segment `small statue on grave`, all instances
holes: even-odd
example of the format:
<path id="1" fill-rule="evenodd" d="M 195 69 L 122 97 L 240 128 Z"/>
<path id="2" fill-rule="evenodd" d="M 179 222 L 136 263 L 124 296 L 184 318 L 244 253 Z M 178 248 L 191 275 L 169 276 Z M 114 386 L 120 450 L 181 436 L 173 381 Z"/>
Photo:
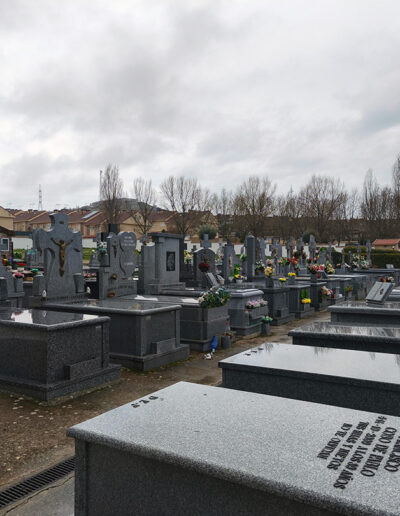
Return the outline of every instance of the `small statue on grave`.
<path id="1" fill-rule="evenodd" d="M 59 240 L 59 242 L 55 241 L 53 237 L 51 237 L 51 239 L 55 245 L 59 246 L 59 254 L 60 268 L 59 270 L 60 276 L 63 276 L 65 271 L 66 247 L 74 240 L 72 239 L 71 239 L 67 242 L 66 242 L 62 239 Z"/>

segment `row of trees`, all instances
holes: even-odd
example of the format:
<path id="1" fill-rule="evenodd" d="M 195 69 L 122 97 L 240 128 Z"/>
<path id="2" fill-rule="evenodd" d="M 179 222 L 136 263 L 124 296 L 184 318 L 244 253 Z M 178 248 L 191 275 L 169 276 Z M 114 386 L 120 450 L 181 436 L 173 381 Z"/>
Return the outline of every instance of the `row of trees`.
<path id="1" fill-rule="evenodd" d="M 371 169 L 366 172 L 362 189 L 347 190 L 344 183 L 338 179 L 315 174 L 297 194 L 291 191 L 286 195 L 276 195 L 276 187 L 268 177 L 249 176 L 234 192 L 223 189 L 219 195 L 212 193 L 200 185 L 197 179 L 171 176 L 162 182 L 158 194 L 149 179 L 138 178 L 134 180 L 130 193 L 137 201 L 136 208 L 130 211 L 142 234 L 146 235 L 151 228 L 151 217 L 156 205 L 172 212 L 171 222 L 175 232 L 186 235 L 195 234 L 200 224 L 217 220 L 217 231 L 222 238 L 226 239 L 238 236 L 241 240 L 249 232 L 257 237 L 273 235 L 285 238 L 313 233 L 319 241 L 338 241 L 358 239 L 362 240 L 400 236 L 400 158 L 399 154 L 393 167 L 391 186 L 380 186 Z M 102 176 L 101 191 L 102 208 L 110 222 L 115 222 L 126 207 L 123 201 L 124 187 L 117 167 L 109 165 Z"/>

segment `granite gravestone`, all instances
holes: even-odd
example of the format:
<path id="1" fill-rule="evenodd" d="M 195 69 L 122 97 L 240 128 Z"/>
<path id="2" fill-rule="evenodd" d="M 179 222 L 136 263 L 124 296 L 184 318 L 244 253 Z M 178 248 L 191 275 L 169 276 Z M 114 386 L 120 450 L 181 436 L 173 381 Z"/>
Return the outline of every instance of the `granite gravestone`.
<path id="1" fill-rule="evenodd" d="M 253 281 L 255 277 L 255 273 L 256 251 L 256 246 L 255 237 L 252 235 L 247 235 L 245 242 L 246 251 L 247 259 L 246 257 L 247 271 L 247 281 Z"/>
<path id="2" fill-rule="evenodd" d="M 112 233 L 108 235 L 106 239 L 108 260 L 106 265 L 100 265 L 98 272 L 99 290 L 99 299 L 104 299 L 108 297 L 118 297 L 124 295 L 132 294 L 137 292 L 137 282 L 133 279 L 133 275 L 136 265 L 136 246 L 137 242 L 136 235 L 131 232 L 122 232 L 117 235 Z"/>
<path id="3" fill-rule="evenodd" d="M 257 259 L 260 260 L 266 267 L 266 243 L 264 239 L 265 238 L 261 238 L 257 240 L 257 245 L 256 249 L 257 253 Z"/>
<path id="4" fill-rule="evenodd" d="M 161 233 L 149 233 L 155 246 L 154 251 L 154 272 L 153 277 L 146 286 L 146 289 L 149 294 L 160 294 L 163 288 L 185 288 L 185 284 L 180 281 L 180 263 L 179 256 L 181 235 L 159 232 Z"/>
<path id="5" fill-rule="evenodd" d="M 331 242 L 328 243 L 327 254 L 327 258 L 330 264 L 332 264 L 332 247 Z"/>
<path id="6" fill-rule="evenodd" d="M 214 275 L 216 274 L 215 254 L 212 250 L 207 248 L 197 250 L 193 254 L 193 268 L 194 278 L 196 282 L 200 284 L 205 285 L 206 279 L 204 278 L 204 274 L 199 268 L 199 263 L 205 263 L 209 265 L 209 272 Z"/>
<path id="7" fill-rule="evenodd" d="M 253 393 L 180 382 L 68 429 L 67 435 L 75 439 L 75 515 L 98 514 L 123 514 L 176 516 L 186 514 L 229 515 L 238 514 L 315 516 L 345 514 L 392 516 L 397 515 L 400 504 L 399 476 L 400 472 L 400 421 L 397 417 Z"/>
<path id="8" fill-rule="evenodd" d="M 309 238 L 309 249 L 310 259 L 311 257 L 313 261 L 314 260 L 316 256 L 316 243 L 314 235 L 311 234 Z"/>
<path id="9" fill-rule="evenodd" d="M 51 227 L 49 231 L 38 229 L 33 234 L 34 247 L 44 256 L 44 276 L 34 276 L 33 283 L 33 303 L 44 299 L 49 300 L 53 299 L 76 300 L 85 298 L 84 279 L 82 273 L 82 238 L 80 232 L 73 232 L 68 227 L 68 215 L 58 212 L 50 215 Z"/>
<path id="10" fill-rule="evenodd" d="M 233 270 L 234 266 L 241 262 L 236 255 L 233 244 L 228 240 L 226 244 L 223 248 L 223 259 L 222 274 L 226 284 L 232 275 Z"/>
<path id="11" fill-rule="evenodd" d="M 366 299 L 367 304 L 383 305 L 389 296 L 393 288 L 394 284 L 389 282 L 376 282 L 372 288 L 367 294 Z"/>
<path id="12" fill-rule="evenodd" d="M 370 240 L 367 240 L 366 245 L 367 259 L 368 265 L 371 265 L 371 250 L 372 248 Z"/>
<path id="13" fill-rule="evenodd" d="M 360 351 L 267 342 L 218 362 L 222 369 L 223 387 L 324 404 L 400 416 L 400 356 L 384 353 L 368 353 Z"/>
<path id="14" fill-rule="evenodd" d="M 23 303 L 24 294 L 23 285 L 23 278 L 15 277 L 16 271 L 10 270 L 0 262 L 0 306 L 4 306 L 21 307 Z"/>

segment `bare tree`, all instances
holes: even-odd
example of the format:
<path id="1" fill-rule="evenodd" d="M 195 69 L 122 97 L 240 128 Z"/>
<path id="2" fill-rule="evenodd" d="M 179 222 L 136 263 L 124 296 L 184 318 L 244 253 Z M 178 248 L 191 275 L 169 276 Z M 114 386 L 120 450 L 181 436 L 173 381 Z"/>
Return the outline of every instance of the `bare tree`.
<path id="1" fill-rule="evenodd" d="M 142 236 L 146 237 L 152 226 L 151 216 L 155 209 L 156 199 L 156 192 L 152 185 L 152 181 L 143 179 L 142 177 L 139 177 L 134 180 L 133 184 L 132 193 L 137 202 L 137 209 L 133 209 L 130 211 L 132 217 L 140 231 Z"/>
<path id="2" fill-rule="evenodd" d="M 102 172 L 100 190 L 100 208 L 104 213 L 109 224 L 117 224 L 124 207 L 124 203 L 123 196 L 124 195 L 123 182 L 120 176 L 118 167 L 115 165 L 108 164 L 104 172 Z"/>
<path id="3" fill-rule="evenodd" d="M 395 230 L 396 234 L 398 234 L 400 229 L 400 153 L 398 155 L 392 169 L 392 215 L 394 220 Z"/>
<path id="4" fill-rule="evenodd" d="M 237 190 L 233 201 L 233 205 L 235 217 L 235 226 L 242 239 L 248 231 L 256 237 L 260 237 L 264 236 L 266 229 L 266 219 L 273 214 L 275 203 L 275 195 L 276 185 L 273 185 L 268 177 L 259 178 L 258 176 L 251 176 L 241 184 Z"/>
<path id="5" fill-rule="evenodd" d="M 173 212 L 172 221 L 176 232 L 185 236 L 189 234 L 195 233 L 200 225 L 209 222 L 211 215 L 212 196 L 207 189 L 202 189 L 198 183 L 197 179 L 191 178 L 169 176 L 160 186 L 164 199 L 164 207 Z"/>
<path id="6" fill-rule="evenodd" d="M 302 208 L 298 196 L 291 191 L 286 196 L 284 195 L 279 196 L 276 200 L 276 204 L 275 213 L 278 219 L 276 231 L 280 234 L 279 235 L 286 239 L 292 236 L 301 236 L 306 229 L 305 222 L 302 217 Z"/>
<path id="7" fill-rule="evenodd" d="M 367 238 L 374 239 L 378 237 L 385 237 L 393 235 L 392 220 L 392 214 L 393 194 L 390 187 L 380 187 L 370 168 L 366 173 L 363 188 L 361 206 L 361 213 L 366 225 Z"/>
<path id="8" fill-rule="evenodd" d="M 218 220 L 218 232 L 221 238 L 225 240 L 231 238 L 233 229 L 233 196 L 231 191 L 227 191 L 226 189 L 222 189 L 220 195 L 215 199 L 214 206 L 215 214 Z"/>
<path id="9" fill-rule="evenodd" d="M 316 233 L 316 237 L 321 241 L 328 241 L 332 235 L 332 225 L 337 218 L 347 199 L 347 195 L 345 189 L 344 184 L 338 180 L 330 177 L 314 175 L 305 187 L 302 188 L 299 194 L 299 199 L 302 209 L 302 215 L 308 222 L 308 227 Z"/>

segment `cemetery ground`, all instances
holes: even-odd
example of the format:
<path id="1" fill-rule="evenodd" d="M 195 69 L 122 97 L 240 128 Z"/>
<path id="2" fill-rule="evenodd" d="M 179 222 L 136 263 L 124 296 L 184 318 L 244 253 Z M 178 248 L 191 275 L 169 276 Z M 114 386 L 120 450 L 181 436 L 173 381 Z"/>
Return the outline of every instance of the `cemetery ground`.
<path id="1" fill-rule="evenodd" d="M 237 339 L 229 349 L 217 349 L 213 360 L 204 360 L 204 353 L 192 352 L 189 360 L 176 363 L 145 373 L 123 369 L 121 379 L 115 381 L 103 388 L 75 397 L 68 396 L 53 404 L 45 404 L 14 394 L 0 392 L 0 431 L 3 444 L 0 448 L 0 488 L 11 485 L 33 475 L 73 455 L 74 451 L 74 440 L 66 437 L 67 428 L 180 381 L 185 381 L 214 386 L 221 383 L 222 373 L 217 361 L 267 341 L 274 342 L 290 343 L 291 339 L 287 334 L 291 329 L 304 325 L 304 321 L 299 319 L 285 325 L 273 327 L 271 335 Z M 307 321 L 328 321 L 330 316 L 329 312 L 319 312 Z"/>

